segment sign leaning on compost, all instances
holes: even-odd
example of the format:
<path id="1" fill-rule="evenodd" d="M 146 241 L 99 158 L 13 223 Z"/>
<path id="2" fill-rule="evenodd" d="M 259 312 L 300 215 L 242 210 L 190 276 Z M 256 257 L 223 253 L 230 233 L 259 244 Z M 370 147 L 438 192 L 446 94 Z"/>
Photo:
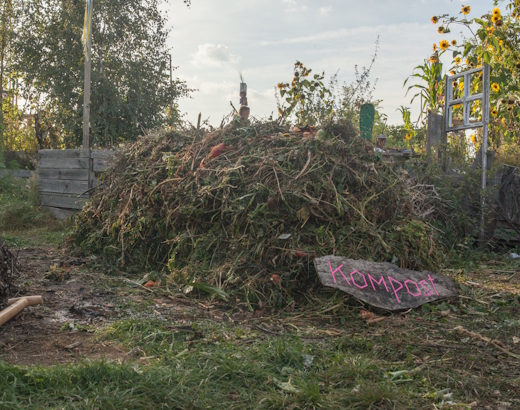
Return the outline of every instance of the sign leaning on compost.
<path id="1" fill-rule="evenodd" d="M 333 256 L 327 256 L 313 260 L 322 285 L 339 289 L 373 306 L 392 311 L 415 308 L 427 303 L 443 299 L 458 299 L 458 294 L 454 285 L 450 278 L 432 273 L 428 271 L 418 272 L 400 268 L 390 263 L 378 263 Z"/>

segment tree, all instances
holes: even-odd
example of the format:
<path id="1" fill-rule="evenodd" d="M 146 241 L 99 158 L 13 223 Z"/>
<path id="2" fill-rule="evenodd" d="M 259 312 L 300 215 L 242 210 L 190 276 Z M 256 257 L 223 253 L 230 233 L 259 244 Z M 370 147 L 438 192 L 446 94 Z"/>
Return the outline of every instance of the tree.
<path id="1" fill-rule="evenodd" d="M 167 121 L 168 109 L 173 101 L 190 93 L 186 84 L 177 79 L 170 82 L 169 57 L 166 42 L 169 31 L 165 28 L 166 19 L 159 10 L 162 0 L 96 0 L 94 4 L 92 34 L 92 80 L 90 141 L 92 145 L 105 146 L 127 140 L 133 140 L 145 129 L 151 129 Z M 18 4 L 16 33 L 17 68 L 24 73 L 24 96 L 31 101 L 38 115 L 39 126 L 51 130 L 60 137 L 56 143 L 66 147 L 78 147 L 81 143 L 82 135 L 83 85 L 85 59 L 80 39 L 83 25 L 85 2 L 81 0 L 27 0 Z"/>
<path id="2" fill-rule="evenodd" d="M 0 9 L 0 166 L 3 162 L 4 136 L 5 123 L 4 122 L 4 84 L 5 62 L 8 52 L 9 41 L 11 37 L 12 31 L 13 13 L 12 0 L 4 0 Z"/>

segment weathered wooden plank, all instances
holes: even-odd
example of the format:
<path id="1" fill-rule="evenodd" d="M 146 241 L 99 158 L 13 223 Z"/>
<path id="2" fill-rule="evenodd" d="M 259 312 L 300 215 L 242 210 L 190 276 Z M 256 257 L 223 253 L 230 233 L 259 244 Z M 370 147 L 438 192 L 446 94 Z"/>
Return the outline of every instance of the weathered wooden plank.
<path id="1" fill-rule="evenodd" d="M 0 170 L 0 177 L 9 177 L 23 179 L 27 179 L 32 177 L 33 173 L 37 172 L 36 171 L 26 170 L 11 170 L 5 169 L 7 170 Z"/>
<path id="2" fill-rule="evenodd" d="M 59 208 L 44 206 L 42 206 L 42 208 L 48 211 L 56 218 L 60 220 L 65 220 L 69 218 L 72 218 L 78 211 L 78 210 Z"/>
<path id="3" fill-rule="evenodd" d="M 91 153 L 91 158 L 96 159 L 105 159 L 107 158 L 115 155 L 115 151 L 113 150 L 92 150 Z"/>
<path id="4" fill-rule="evenodd" d="M 37 180 L 37 188 L 38 192 L 58 193 L 75 194 L 77 195 L 85 193 L 88 189 L 88 180 L 80 181 L 76 180 L 54 179 L 44 179 L 42 178 Z"/>
<path id="5" fill-rule="evenodd" d="M 38 169 L 44 168 L 59 169 L 89 169 L 89 158 L 43 158 L 38 160 Z"/>
<path id="6" fill-rule="evenodd" d="M 38 179 L 56 179 L 75 180 L 88 181 L 89 172 L 88 169 L 67 169 L 45 168 L 38 168 Z"/>
<path id="7" fill-rule="evenodd" d="M 82 209 L 84 205 L 88 199 L 85 195 L 80 198 L 77 198 L 77 195 L 57 194 L 47 193 L 39 193 L 38 198 L 41 205 L 46 206 L 59 208 L 74 209 Z"/>
<path id="8" fill-rule="evenodd" d="M 384 309 L 393 311 L 414 308 L 439 299 L 458 299 L 458 294 L 454 285 L 450 278 L 428 272 L 418 272 L 400 268 L 390 263 L 378 263 L 332 256 L 314 259 L 314 264 L 322 285 L 339 289 L 371 305 Z"/>
<path id="9" fill-rule="evenodd" d="M 38 160 L 43 159 L 58 159 L 79 158 L 89 158 L 89 151 L 80 149 L 58 150 L 53 150 L 49 149 L 47 150 L 38 150 Z"/>

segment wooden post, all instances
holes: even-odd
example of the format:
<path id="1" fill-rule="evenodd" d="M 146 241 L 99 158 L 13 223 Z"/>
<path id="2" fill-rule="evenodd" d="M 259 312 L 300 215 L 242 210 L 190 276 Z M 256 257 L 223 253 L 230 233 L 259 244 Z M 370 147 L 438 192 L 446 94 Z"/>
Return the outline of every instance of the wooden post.
<path id="1" fill-rule="evenodd" d="M 482 188 L 481 207 L 480 234 L 481 246 L 484 246 L 485 242 L 485 213 L 487 177 L 487 164 L 488 142 L 489 110 L 490 100 L 490 67 L 488 64 L 484 64 L 483 69 L 483 99 L 482 103 L 483 127 L 482 156 Z"/>
<path id="2" fill-rule="evenodd" d="M 83 150 L 88 150 L 88 188 L 91 189 L 93 184 L 94 177 L 93 172 L 93 162 L 91 158 L 89 137 L 90 125 L 90 110 L 91 88 L 91 49 L 92 27 L 92 23 L 90 20 L 90 29 L 88 30 L 87 49 L 87 55 L 85 61 L 84 86 L 84 98 L 83 121 Z M 94 0 L 91 0 L 90 6 L 92 9 Z M 90 15 L 93 14 L 91 9 Z"/>
<path id="3" fill-rule="evenodd" d="M 83 149 L 88 150 L 89 148 L 89 136 L 90 114 L 90 105 L 91 83 L 91 42 L 89 37 L 88 42 L 88 56 L 85 62 L 84 87 L 84 98 L 83 121 Z"/>

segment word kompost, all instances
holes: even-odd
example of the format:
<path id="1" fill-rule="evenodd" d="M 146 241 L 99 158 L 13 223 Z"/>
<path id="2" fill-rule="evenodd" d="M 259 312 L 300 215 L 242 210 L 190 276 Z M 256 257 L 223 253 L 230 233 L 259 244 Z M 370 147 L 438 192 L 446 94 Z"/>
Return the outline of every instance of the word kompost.
<path id="1" fill-rule="evenodd" d="M 418 272 L 400 268 L 390 263 L 377 263 L 360 260 L 355 260 L 333 256 L 327 256 L 313 260 L 322 285 L 339 289 L 373 306 L 392 311 L 414 308 L 433 301 L 443 299 L 458 299 L 458 294 L 454 285 L 450 278 L 429 272 Z"/>

